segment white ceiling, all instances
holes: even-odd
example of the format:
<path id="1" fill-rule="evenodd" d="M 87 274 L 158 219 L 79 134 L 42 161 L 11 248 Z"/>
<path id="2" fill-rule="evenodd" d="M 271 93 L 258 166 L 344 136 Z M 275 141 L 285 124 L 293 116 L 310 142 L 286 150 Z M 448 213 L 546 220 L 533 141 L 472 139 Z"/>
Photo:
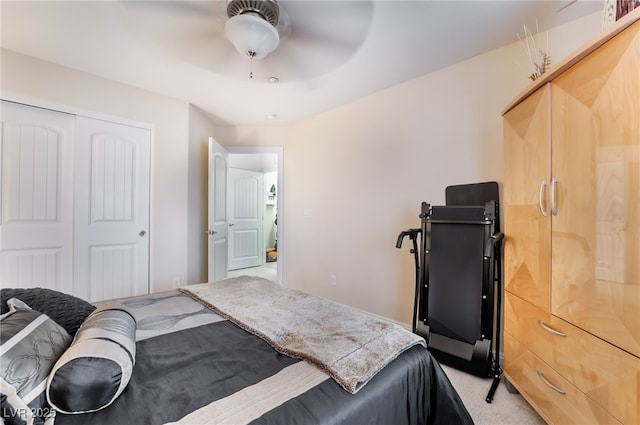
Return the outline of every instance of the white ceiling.
<path id="1" fill-rule="evenodd" d="M 540 31 L 603 9 L 603 2 L 592 0 L 467 1 L 405 0 L 382 1 L 280 0 L 280 7 L 289 26 L 278 48 L 264 59 L 253 63 L 254 79 L 249 79 L 250 61 L 233 50 L 223 34 L 226 1 L 13 1 L 1 0 L 2 46 L 8 49 L 187 101 L 211 113 L 219 124 L 240 125 L 290 123 L 513 42 L 523 33 L 523 24 Z M 275 85 L 266 81 L 272 75 L 281 81 Z M 266 114 L 276 113 L 279 119 L 267 120 Z"/>

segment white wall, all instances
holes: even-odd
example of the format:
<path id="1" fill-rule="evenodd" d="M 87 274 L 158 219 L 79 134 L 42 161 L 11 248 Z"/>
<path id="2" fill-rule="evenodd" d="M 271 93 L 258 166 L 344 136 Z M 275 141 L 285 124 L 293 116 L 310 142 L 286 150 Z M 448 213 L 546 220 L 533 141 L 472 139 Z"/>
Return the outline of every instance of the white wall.
<path id="1" fill-rule="evenodd" d="M 151 227 L 150 231 L 151 251 L 151 290 L 156 291 L 172 288 L 172 278 L 179 277 L 184 283 L 187 279 L 188 167 L 189 103 L 166 97 L 2 49 L 1 73 L 2 98 L 16 96 L 46 102 L 51 102 L 65 106 L 153 124 L 155 128 L 152 149 Z"/>
<path id="2" fill-rule="evenodd" d="M 189 111 L 189 139 L 188 162 L 188 222 L 186 247 L 187 251 L 187 279 L 184 283 L 189 284 L 206 282 L 208 278 L 207 260 L 208 256 L 208 237 L 206 232 L 208 228 L 208 218 L 207 214 L 208 202 L 208 138 L 214 136 L 215 132 L 211 117 L 204 111 L 190 104 Z"/>

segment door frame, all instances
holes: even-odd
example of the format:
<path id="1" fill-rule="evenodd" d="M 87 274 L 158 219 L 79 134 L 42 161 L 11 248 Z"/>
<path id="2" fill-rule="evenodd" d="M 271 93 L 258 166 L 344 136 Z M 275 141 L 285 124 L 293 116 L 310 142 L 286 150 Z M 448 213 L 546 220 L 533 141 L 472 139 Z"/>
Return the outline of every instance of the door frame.
<path id="1" fill-rule="evenodd" d="M 276 198 L 276 206 L 278 214 L 278 224 L 276 230 L 276 234 L 278 245 L 277 276 L 276 282 L 282 285 L 284 280 L 283 277 L 284 263 L 286 243 L 283 238 L 284 231 L 283 227 L 286 222 L 283 215 L 284 184 L 283 167 L 284 150 L 283 147 L 226 147 L 228 154 L 247 154 L 251 155 L 260 154 L 275 154 L 277 157 L 277 184 L 278 190 Z"/>

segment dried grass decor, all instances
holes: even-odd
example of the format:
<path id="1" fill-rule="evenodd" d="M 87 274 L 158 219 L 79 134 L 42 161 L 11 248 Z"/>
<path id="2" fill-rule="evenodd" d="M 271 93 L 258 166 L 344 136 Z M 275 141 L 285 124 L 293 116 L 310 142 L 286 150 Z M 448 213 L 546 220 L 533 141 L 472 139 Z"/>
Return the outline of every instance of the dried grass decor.
<path id="1" fill-rule="evenodd" d="M 538 47 L 535 38 L 541 34 L 537 33 L 535 37 L 526 25 L 523 25 L 524 33 L 523 39 L 518 33 L 517 35 L 528 57 L 531 68 L 531 72 L 528 78 L 535 82 L 542 74 L 544 74 L 551 64 L 551 60 L 550 56 L 547 52 L 548 48 L 548 31 L 546 34 L 546 45 L 544 49 Z"/>

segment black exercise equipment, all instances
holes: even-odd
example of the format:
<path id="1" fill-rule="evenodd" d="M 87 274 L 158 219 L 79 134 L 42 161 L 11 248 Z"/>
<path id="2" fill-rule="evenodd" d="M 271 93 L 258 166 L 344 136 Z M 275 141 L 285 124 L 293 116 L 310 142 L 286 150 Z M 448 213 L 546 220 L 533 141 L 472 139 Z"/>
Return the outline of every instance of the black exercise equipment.
<path id="1" fill-rule="evenodd" d="M 403 240 L 407 235 L 411 239 L 416 271 L 416 283 L 413 313 L 413 332 L 424 337 L 431 352 L 438 361 L 479 376 L 494 378 L 485 402 L 491 403 L 502 374 L 499 359 L 501 348 L 501 325 L 502 297 L 501 248 L 504 235 L 500 232 L 498 183 L 492 182 L 448 186 L 445 192 L 446 206 L 434 206 L 422 201 L 420 215 L 421 227 L 409 229 L 400 233 L 395 247 L 401 248 Z"/>

